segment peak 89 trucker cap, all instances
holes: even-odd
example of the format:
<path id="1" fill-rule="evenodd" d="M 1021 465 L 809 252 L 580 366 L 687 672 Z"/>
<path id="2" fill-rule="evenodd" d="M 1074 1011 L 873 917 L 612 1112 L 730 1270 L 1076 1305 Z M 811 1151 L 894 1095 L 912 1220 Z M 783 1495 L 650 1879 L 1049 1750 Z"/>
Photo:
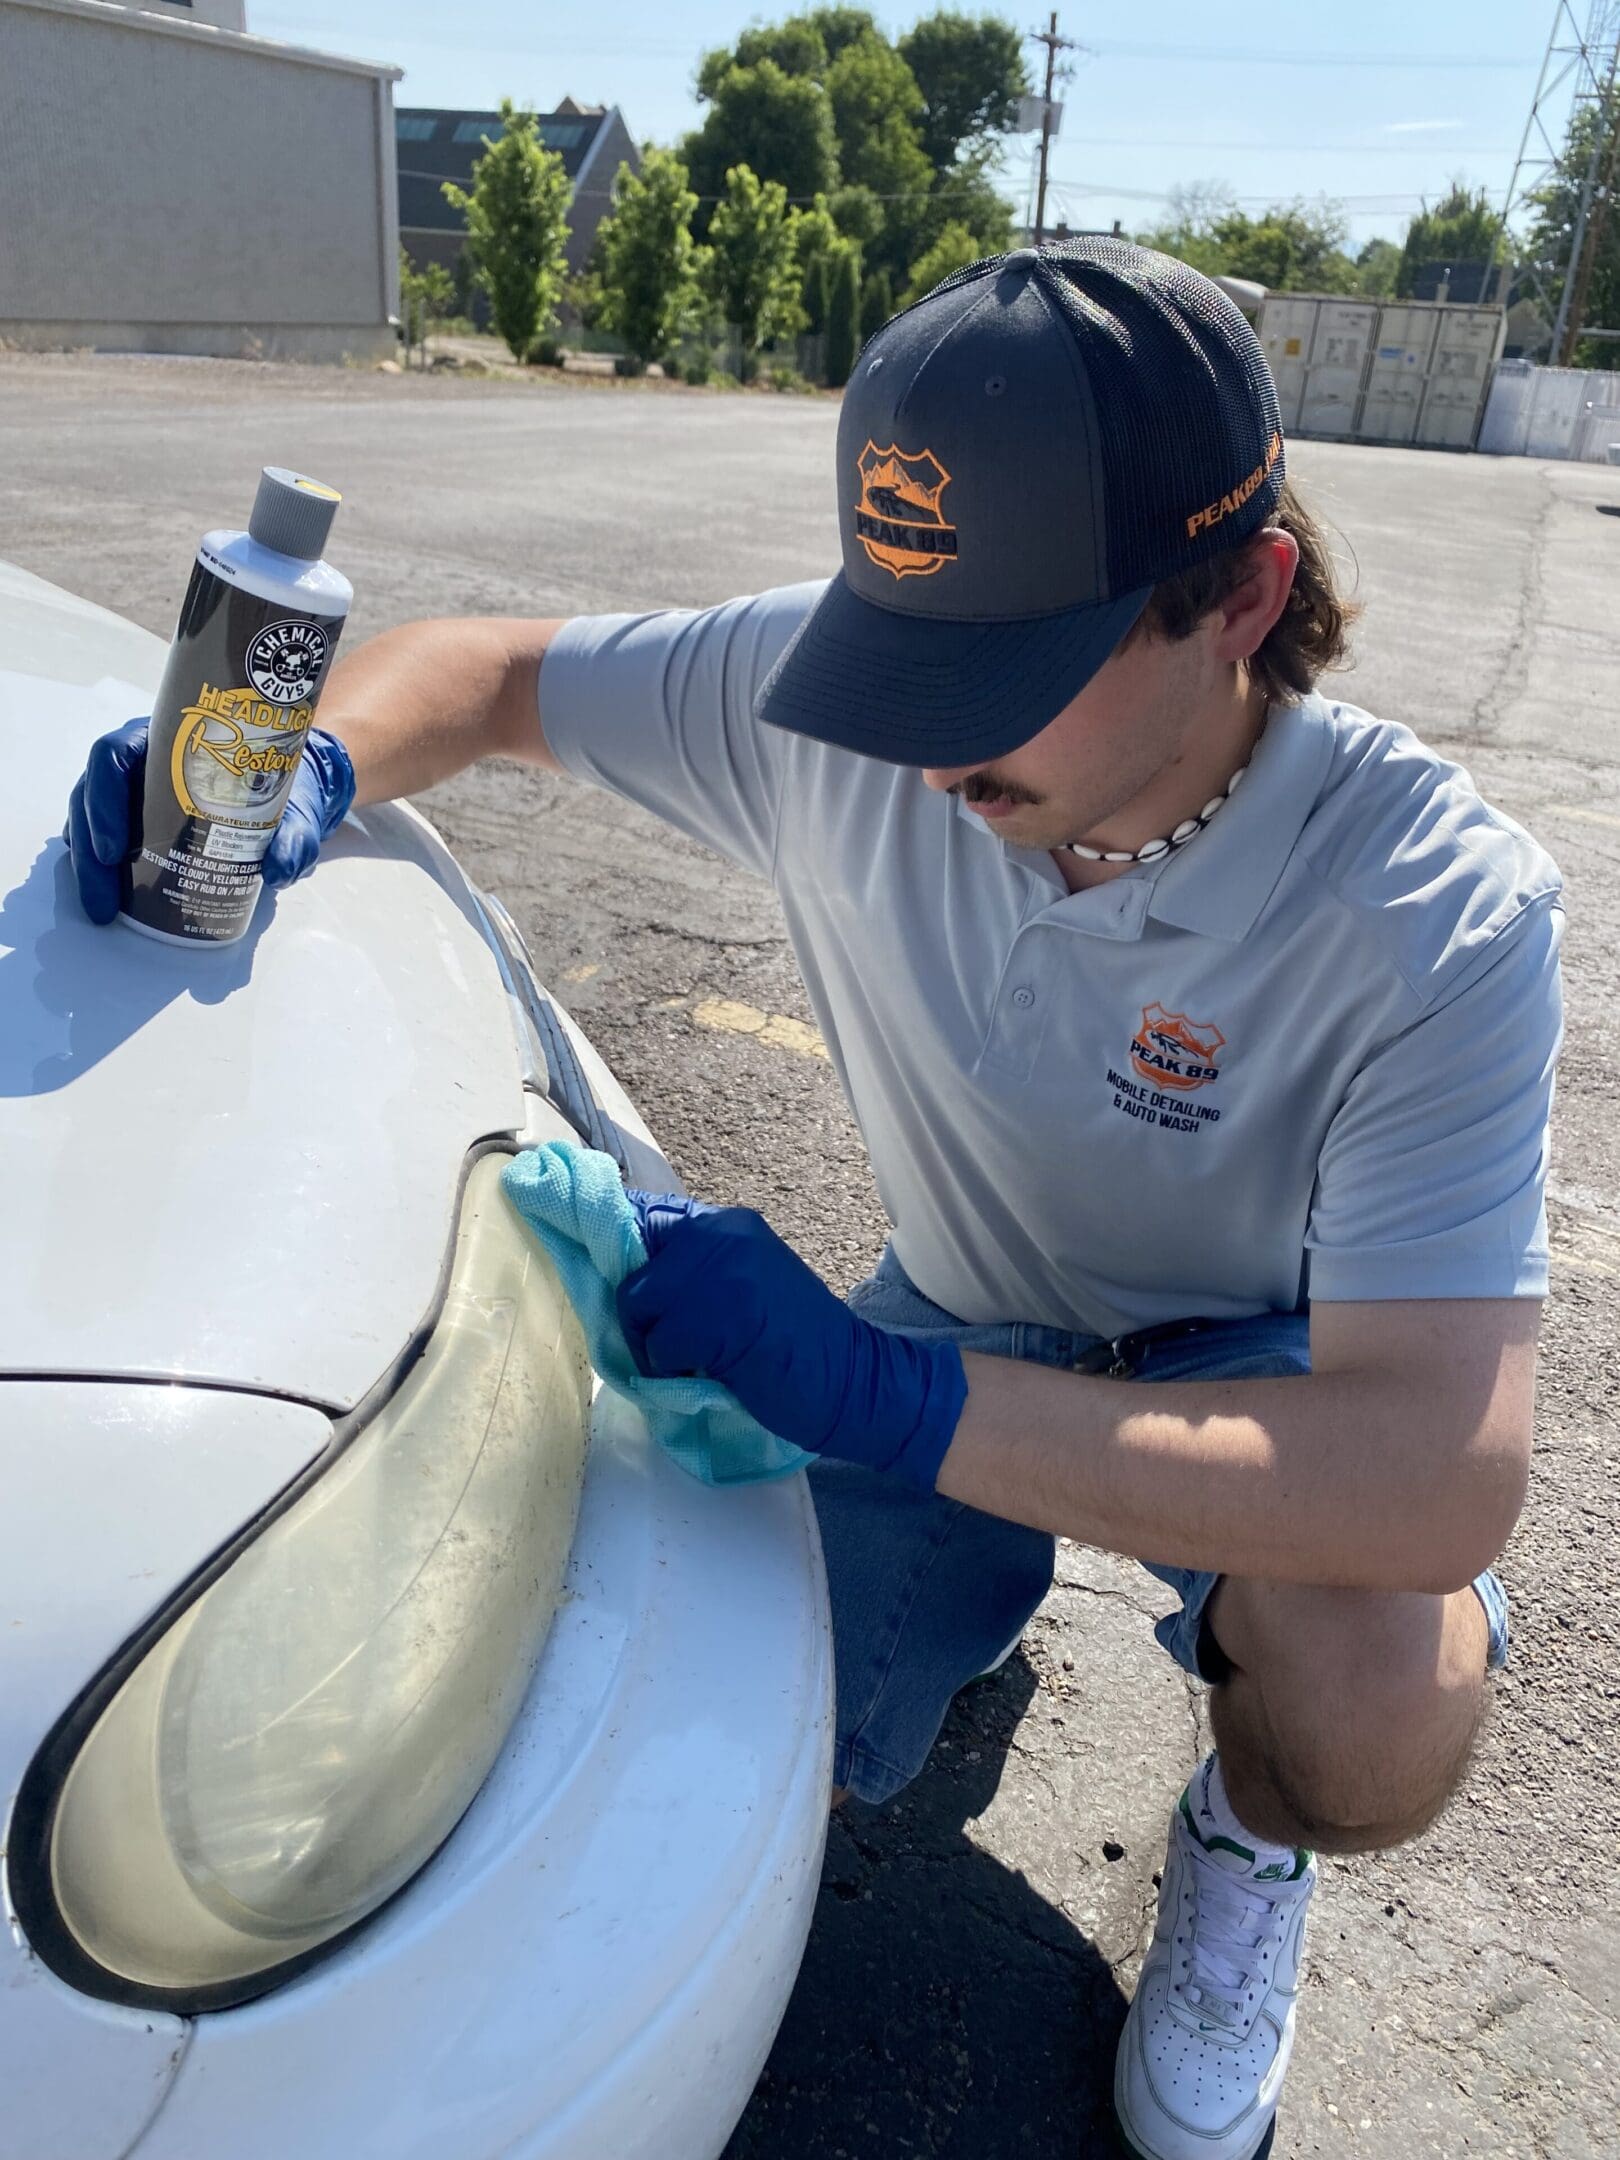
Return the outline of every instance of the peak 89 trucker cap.
<path id="1" fill-rule="evenodd" d="M 1255 332 L 1217 285 L 1173 259 L 1108 237 L 991 257 L 961 272 L 888 323 L 865 345 L 843 399 L 836 454 L 843 566 L 760 691 L 755 713 L 767 722 L 897 764 L 948 768 L 1001 757 L 1039 733 L 1092 678 L 1140 615 L 1154 585 L 1253 535 L 1274 512 L 1285 473 L 1276 390 Z"/>

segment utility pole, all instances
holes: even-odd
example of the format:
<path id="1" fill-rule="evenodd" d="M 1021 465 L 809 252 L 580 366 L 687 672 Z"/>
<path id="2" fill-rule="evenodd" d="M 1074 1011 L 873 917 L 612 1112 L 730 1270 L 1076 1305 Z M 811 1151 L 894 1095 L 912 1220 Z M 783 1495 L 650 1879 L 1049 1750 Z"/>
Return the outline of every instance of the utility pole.
<path id="1" fill-rule="evenodd" d="M 1058 51 L 1073 49 L 1075 41 L 1058 35 L 1058 18 L 1055 8 L 1050 14 L 1047 30 L 1029 33 L 1031 41 L 1043 44 L 1046 50 L 1042 124 L 1039 151 L 1039 175 L 1033 241 L 1038 249 L 1044 242 L 1049 150 L 1053 128 L 1053 95 L 1056 77 L 1056 64 Z"/>

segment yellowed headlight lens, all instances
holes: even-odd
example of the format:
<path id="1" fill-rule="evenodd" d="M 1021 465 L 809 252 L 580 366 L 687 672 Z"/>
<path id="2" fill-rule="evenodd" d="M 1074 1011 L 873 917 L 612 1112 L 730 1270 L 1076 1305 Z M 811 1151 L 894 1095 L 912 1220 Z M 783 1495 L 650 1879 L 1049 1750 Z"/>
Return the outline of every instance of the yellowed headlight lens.
<path id="1" fill-rule="evenodd" d="M 64 1922 L 87 1954 L 122 1980 L 163 1989 L 218 1989 L 303 1955 L 379 1906 L 433 1854 L 473 1798 L 508 1734 L 556 1608 L 576 1518 L 587 1437 L 591 1374 L 582 1333 L 552 1266 L 524 1231 L 498 1186 L 504 1156 L 476 1162 L 465 1187 L 448 1299 L 428 1347 L 395 1395 L 331 1466 L 185 1613 L 139 1664 L 92 1729 L 65 1780 L 51 1847 L 53 1891 Z"/>

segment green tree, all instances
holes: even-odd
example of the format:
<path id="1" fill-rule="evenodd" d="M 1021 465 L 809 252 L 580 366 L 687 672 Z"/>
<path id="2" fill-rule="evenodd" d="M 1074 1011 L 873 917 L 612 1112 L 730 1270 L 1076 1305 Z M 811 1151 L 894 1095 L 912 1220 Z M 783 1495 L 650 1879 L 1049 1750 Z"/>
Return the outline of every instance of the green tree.
<path id="1" fill-rule="evenodd" d="M 681 154 L 700 204 L 693 228 L 704 238 L 731 169 L 743 165 L 766 181 L 779 182 L 788 198 L 806 202 L 838 185 L 838 155 L 831 108 L 819 83 L 807 77 L 787 74 L 775 60 L 766 57 L 753 66 L 732 65 L 714 80 L 707 93 L 709 108 L 700 127 L 685 139 Z"/>
<path id="2" fill-rule="evenodd" d="M 1164 214 L 1158 225 L 1138 235 L 1140 243 L 1172 256 L 1209 276 L 1226 272 L 1225 252 L 1213 236 L 1216 222 L 1236 214 L 1236 201 L 1228 184 L 1217 180 L 1197 180 L 1171 187 Z"/>
<path id="3" fill-rule="evenodd" d="M 742 32 L 733 48 L 711 51 L 701 60 L 695 84 L 700 98 L 711 98 L 732 66 L 752 68 L 768 59 L 786 74 L 819 80 L 828 64 L 828 52 L 820 31 L 809 18 L 792 18 L 779 25 L 750 27 Z"/>
<path id="4" fill-rule="evenodd" d="M 907 64 L 881 35 L 873 31 L 849 40 L 829 63 L 825 78 L 826 95 L 832 111 L 841 170 L 845 182 L 867 187 L 878 197 L 893 202 L 927 197 L 934 173 L 918 132 L 923 113 L 922 96 Z"/>
<path id="5" fill-rule="evenodd" d="M 686 169 L 672 151 L 653 149 L 646 154 L 639 176 L 622 164 L 616 178 L 614 207 L 598 234 L 601 299 L 596 313 L 603 326 L 621 337 L 632 355 L 643 364 L 667 360 L 690 325 L 699 291 L 699 254 L 690 229 L 697 198 L 688 186 Z"/>
<path id="6" fill-rule="evenodd" d="M 1580 311 L 1581 325 L 1620 330 L 1620 177 L 1620 96 L 1617 92 L 1606 112 L 1595 103 L 1587 103 L 1572 118 L 1559 160 L 1548 179 L 1532 198 L 1533 217 L 1523 250 L 1527 268 L 1534 271 L 1550 324 L 1555 319 L 1570 266 L 1579 199 L 1594 145 L 1598 147 L 1597 188 L 1589 221 L 1587 246 L 1592 248 L 1591 269 Z M 1569 357 L 1575 366 L 1613 368 L 1617 363 L 1614 341 L 1578 340 Z"/>
<path id="7" fill-rule="evenodd" d="M 818 195 L 810 207 L 791 214 L 795 253 L 799 267 L 801 304 L 809 331 L 819 335 L 825 327 L 834 256 L 843 241 L 825 195 Z"/>
<path id="8" fill-rule="evenodd" d="M 826 325 L 824 370 L 826 382 L 833 387 L 843 387 L 852 372 L 860 343 L 860 276 L 858 251 L 852 242 L 840 242 L 831 270 L 831 282 Z"/>
<path id="9" fill-rule="evenodd" d="M 830 64 L 850 45 L 872 38 L 882 41 L 882 34 L 873 15 L 865 9 L 850 7 L 820 7 L 795 20 L 812 27 L 822 40 Z"/>
<path id="10" fill-rule="evenodd" d="M 1013 207 L 994 182 L 993 171 L 997 153 L 993 145 L 985 144 L 964 152 L 954 164 L 937 173 L 930 193 L 904 222 L 905 258 L 910 262 L 926 251 L 950 223 L 962 224 L 975 236 L 980 257 L 1004 252 L 1012 246 Z"/>
<path id="11" fill-rule="evenodd" d="M 503 99 L 498 139 L 484 138 L 488 146 L 473 167 L 470 191 L 445 182 L 444 196 L 466 219 L 469 249 L 490 304 L 495 329 L 518 360 L 526 361 L 537 339 L 553 327 L 564 280 L 570 187 L 561 156 L 542 147 L 535 113 Z"/>
<path id="12" fill-rule="evenodd" d="M 425 367 L 427 340 L 435 324 L 449 318 L 455 311 L 455 283 L 449 270 L 441 264 L 431 263 L 418 270 L 406 250 L 402 246 L 399 251 L 399 271 L 401 314 L 407 365 L 413 346 L 420 352 L 419 366 Z"/>
<path id="13" fill-rule="evenodd" d="M 801 272 L 800 303 L 807 331 L 812 335 L 820 335 L 825 329 L 829 305 L 831 282 L 829 261 L 826 253 L 818 253 L 811 256 Z"/>
<path id="14" fill-rule="evenodd" d="M 943 9 L 919 21 L 899 42 L 898 51 L 911 70 L 923 99 L 921 137 L 924 150 L 936 169 L 950 165 L 961 149 L 1006 131 L 1012 124 L 1016 100 L 1030 89 L 1020 33 L 1012 23 L 988 13 L 974 17 Z"/>
<path id="15" fill-rule="evenodd" d="M 741 164 L 726 173 L 724 198 L 717 208 L 710 226 L 709 288 L 719 315 L 738 335 L 744 380 L 752 379 L 760 346 L 795 333 L 803 319 L 799 303 L 799 272 L 785 190 L 778 181 L 762 182 L 750 168 Z"/>
<path id="16" fill-rule="evenodd" d="M 1378 237 L 1366 242 L 1355 258 L 1355 290 L 1365 297 L 1383 300 L 1395 297 L 1398 270 L 1402 259 L 1402 250 L 1387 238 Z"/>
<path id="17" fill-rule="evenodd" d="M 965 17 L 940 10 L 916 26 L 898 49 L 867 9 L 822 7 L 743 31 L 731 48 L 704 56 L 696 84 L 711 110 L 685 148 L 693 185 L 705 200 L 719 196 L 726 169 L 745 162 L 763 179 L 780 180 L 793 204 L 826 192 L 833 217 L 844 235 L 860 243 L 866 265 L 901 281 L 953 221 L 969 227 L 986 255 L 1009 246 L 1013 209 L 995 183 L 996 138 L 1025 82 L 1017 29 L 991 16 Z M 906 57 L 913 51 L 930 79 L 926 96 Z M 696 219 L 699 235 L 706 233 L 706 208 Z"/>
<path id="18" fill-rule="evenodd" d="M 861 343 L 865 342 L 889 321 L 895 312 L 891 281 L 887 270 L 876 270 L 865 279 L 861 294 L 859 328 Z"/>
<path id="19" fill-rule="evenodd" d="M 948 276 L 980 259 L 980 251 L 975 236 L 964 225 L 952 223 L 947 225 L 926 253 L 913 266 L 902 304 L 909 305 L 924 297 Z"/>
<path id="20" fill-rule="evenodd" d="M 1341 207 L 1327 200 L 1273 205 L 1254 219 L 1235 207 L 1223 183 L 1202 182 L 1172 193 L 1164 222 L 1141 236 L 1143 243 L 1174 255 L 1209 276 L 1224 274 L 1254 280 L 1269 289 L 1347 293 L 1357 290 L 1357 267 L 1344 251 L 1348 227 Z"/>
<path id="21" fill-rule="evenodd" d="M 1344 252 L 1348 224 L 1338 206 L 1324 202 L 1313 207 L 1296 200 L 1293 204 L 1272 206 L 1253 221 L 1236 211 L 1216 221 L 1212 236 L 1224 258 L 1219 267 L 1228 274 L 1252 279 L 1272 290 L 1347 292 L 1354 290 L 1354 266 Z"/>
<path id="22" fill-rule="evenodd" d="M 1492 208 L 1486 190 L 1469 191 L 1460 181 L 1454 181 L 1447 195 L 1431 211 L 1425 210 L 1409 222 L 1395 285 L 1396 298 L 1408 298 L 1414 293 L 1420 272 L 1426 267 L 1484 263 L 1490 254 L 1500 223 L 1499 213 Z"/>
<path id="23" fill-rule="evenodd" d="M 879 238 L 885 227 L 885 207 L 868 187 L 849 185 L 838 188 L 830 199 L 830 211 L 841 234 L 864 248 Z"/>

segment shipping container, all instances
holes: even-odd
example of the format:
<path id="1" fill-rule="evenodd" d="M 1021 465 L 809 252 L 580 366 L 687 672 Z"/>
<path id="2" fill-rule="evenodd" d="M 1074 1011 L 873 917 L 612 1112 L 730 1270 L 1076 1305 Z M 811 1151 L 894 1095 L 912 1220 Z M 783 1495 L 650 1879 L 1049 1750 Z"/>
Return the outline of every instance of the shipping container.
<path id="1" fill-rule="evenodd" d="M 1505 334 L 1505 318 L 1501 310 L 1446 308 L 1441 311 L 1428 385 L 1419 422 L 1417 441 L 1434 447 L 1469 449 L 1476 439 L 1492 369 L 1499 354 Z"/>
<path id="2" fill-rule="evenodd" d="M 1259 318 L 1259 335 L 1277 388 L 1283 428 L 1288 432 L 1297 431 L 1309 364 L 1309 353 L 1317 321 L 1318 303 L 1314 298 L 1298 298 L 1285 294 L 1267 295 Z"/>
<path id="3" fill-rule="evenodd" d="M 1502 310 L 1417 301 L 1381 303 L 1336 296 L 1268 293 L 1257 328 L 1276 382 L 1284 431 L 1311 436 L 1466 449 L 1474 443 L 1491 371 L 1505 332 Z"/>
<path id="4" fill-rule="evenodd" d="M 1298 427 L 1303 434 L 1318 436 L 1346 436 L 1353 432 L 1362 384 L 1377 326 L 1379 310 L 1375 303 L 1322 298 L 1319 303 Z"/>
<path id="5" fill-rule="evenodd" d="M 1405 444 L 1416 440 L 1437 326 L 1435 309 L 1421 305 L 1387 306 L 1382 310 L 1356 429 L 1356 435 L 1386 443 Z"/>
<path id="6" fill-rule="evenodd" d="M 1609 463 L 1609 443 L 1620 442 L 1620 373 L 1539 367 L 1522 360 L 1505 361 L 1496 367 L 1479 436 L 1482 453 Z"/>

